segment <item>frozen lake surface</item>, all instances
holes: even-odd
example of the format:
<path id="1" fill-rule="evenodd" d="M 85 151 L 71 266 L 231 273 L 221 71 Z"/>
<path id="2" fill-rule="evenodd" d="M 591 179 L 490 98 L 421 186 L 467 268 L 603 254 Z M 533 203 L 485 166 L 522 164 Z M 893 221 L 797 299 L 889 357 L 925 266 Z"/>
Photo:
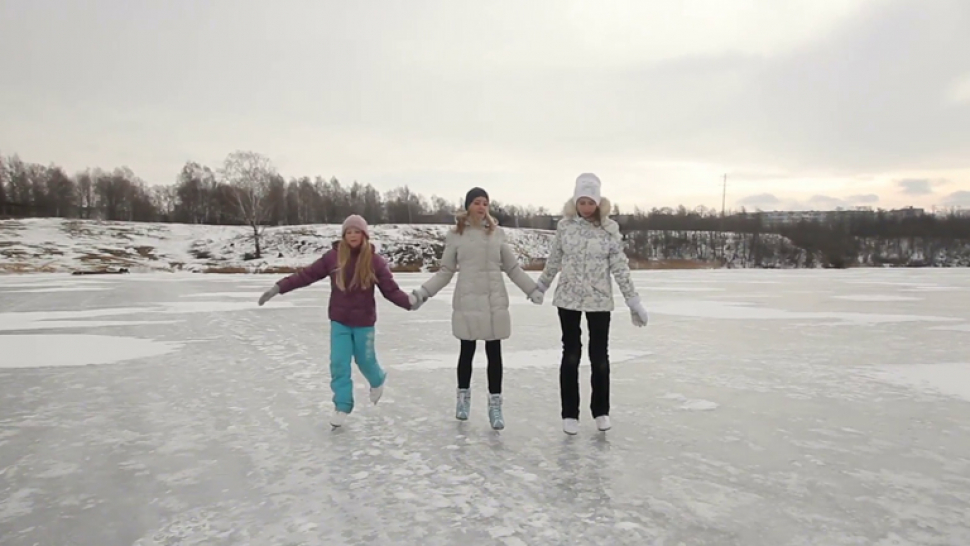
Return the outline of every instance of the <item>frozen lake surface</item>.
<path id="1" fill-rule="evenodd" d="M 529 545 L 967 545 L 970 537 L 970 274 L 955 270 L 747 271 L 638 272 L 635 279 L 652 318 L 648 329 L 634 329 L 622 304 L 611 331 L 613 431 L 597 433 L 587 412 L 589 366 L 583 362 L 583 430 L 573 438 L 561 433 L 558 386 L 559 326 L 553 306 L 532 306 L 512 285 L 514 337 L 505 344 L 505 431 L 491 431 L 487 420 L 483 346 L 478 351 L 470 422 L 454 421 L 456 342 L 451 336 L 449 290 L 413 314 L 381 301 L 377 343 L 379 359 L 391 374 L 380 405 L 366 404 L 366 385 L 355 369 L 357 408 L 344 428 L 331 432 L 325 285 L 311 288 L 256 306 L 256 297 L 277 278 L 266 276 L 139 275 L 80 278 L 65 276 L 0 277 L 0 545 L 99 545 Z M 402 287 L 416 287 L 426 275 L 398 275 Z"/>

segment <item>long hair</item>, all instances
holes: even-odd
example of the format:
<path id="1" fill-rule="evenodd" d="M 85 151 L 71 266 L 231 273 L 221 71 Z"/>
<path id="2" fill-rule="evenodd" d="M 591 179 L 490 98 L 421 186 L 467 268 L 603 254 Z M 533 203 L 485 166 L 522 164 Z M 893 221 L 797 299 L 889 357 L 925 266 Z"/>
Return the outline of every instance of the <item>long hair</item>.
<path id="1" fill-rule="evenodd" d="M 377 280 L 373 264 L 373 249 L 366 235 L 362 240 L 354 274 L 350 284 L 349 288 L 359 287 L 365 290 L 370 288 Z M 346 267 L 351 258 L 352 249 L 343 238 L 338 245 L 338 266 L 336 284 L 341 291 L 347 291 L 345 276 Z"/>
<path id="2" fill-rule="evenodd" d="M 456 221 L 455 231 L 461 236 L 464 232 L 469 215 L 469 211 L 465 210 L 457 213 L 455 217 Z M 498 224 L 498 220 L 492 216 L 489 211 L 484 219 L 485 227 L 487 234 L 491 235 L 495 230 Z"/>

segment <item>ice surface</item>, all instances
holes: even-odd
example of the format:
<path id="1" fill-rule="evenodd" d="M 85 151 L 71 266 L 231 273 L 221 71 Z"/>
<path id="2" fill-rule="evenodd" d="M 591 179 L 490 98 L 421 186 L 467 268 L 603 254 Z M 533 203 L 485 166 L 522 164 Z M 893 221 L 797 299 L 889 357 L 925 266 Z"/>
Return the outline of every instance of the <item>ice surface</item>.
<path id="1" fill-rule="evenodd" d="M 254 299 L 277 278 L 265 276 L 132 275 L 80 280 L 60 276 L 0 277 L 0 544 L 13 546 L 41 544 L 155 545 L 574 544 L 801 546 L 830 545 L 970 545 L 970 375 L 970 281 L 963 270 L 876 270 L 841 271 L 668 271 L 635 274 L 651 318 L 647 329 L 634 329 L 619 297 L 611 339 L 613 431 L 598 434 L 588 414 L 589 368 L 583 361 L 581 433 L 569 438 L 560 431 L 558 371 L 560 335 L 554 307 L 530 305 L 510 283 L 514 336 L 505 343 L 505 430 L 497 434 L 487 426 L 484 346 L 477 355 L 470 422 L 454 421 L 456 341 L 450 336 L 450 287 L 414 314 L 380 302 L 377 354 L 391 375 L 380 405 L 370 406 L 364 381 L 354 372 L 357 407 L 342 430 L 331 431 L 325 284 L 279 297 L 260 309 Z M 427 275 L 397 275 L 402 286 L 414 287 Z M 58 287 L 99 287 L 107 290 L 30 291 Z M 8 368 L 11 357 L 30 367 Z"/>

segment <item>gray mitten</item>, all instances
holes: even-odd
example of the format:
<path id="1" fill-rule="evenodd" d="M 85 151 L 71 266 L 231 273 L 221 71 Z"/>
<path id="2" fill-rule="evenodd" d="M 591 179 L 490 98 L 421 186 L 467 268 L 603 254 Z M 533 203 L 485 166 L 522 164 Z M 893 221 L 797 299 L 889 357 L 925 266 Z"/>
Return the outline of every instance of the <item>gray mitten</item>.
<path id="1" fill-rule="evenodd" d="M 279 286 L 274 284 L 273 287 L 268 290 L 261 295 L 258 302 L 259 306 L 263 306 L 267 301 L 276 296 L 280 293 Z"/>

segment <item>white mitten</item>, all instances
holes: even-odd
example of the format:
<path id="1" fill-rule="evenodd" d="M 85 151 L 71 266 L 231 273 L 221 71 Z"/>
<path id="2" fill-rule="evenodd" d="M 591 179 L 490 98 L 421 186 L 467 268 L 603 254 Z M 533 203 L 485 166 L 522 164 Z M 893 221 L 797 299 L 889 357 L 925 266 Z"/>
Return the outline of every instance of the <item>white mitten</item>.
<path id="1" fill-rule="evenodd" d="M 274 286 L 262 294 L 258 302 L 259 306 L 262 306 L 268 301 L 280 293 L 279 286 L 274 284 Z"/>
<path id="2" fill-rule="evenodd" d="M 626 303 L 630 309 L 632 322 L 637 327 L 645 327 L 648 323 L 648 315 L 646 310 L 640 301 L 639 297 L 629 298 Z"/>
<path id="3" fill-rule="evenodd" d="M 532 292 L 528 297 L 531 302 L 535 304 L 540 305 L 543 303 L 544 295 L 542 291 L 538 288 Z"/>

